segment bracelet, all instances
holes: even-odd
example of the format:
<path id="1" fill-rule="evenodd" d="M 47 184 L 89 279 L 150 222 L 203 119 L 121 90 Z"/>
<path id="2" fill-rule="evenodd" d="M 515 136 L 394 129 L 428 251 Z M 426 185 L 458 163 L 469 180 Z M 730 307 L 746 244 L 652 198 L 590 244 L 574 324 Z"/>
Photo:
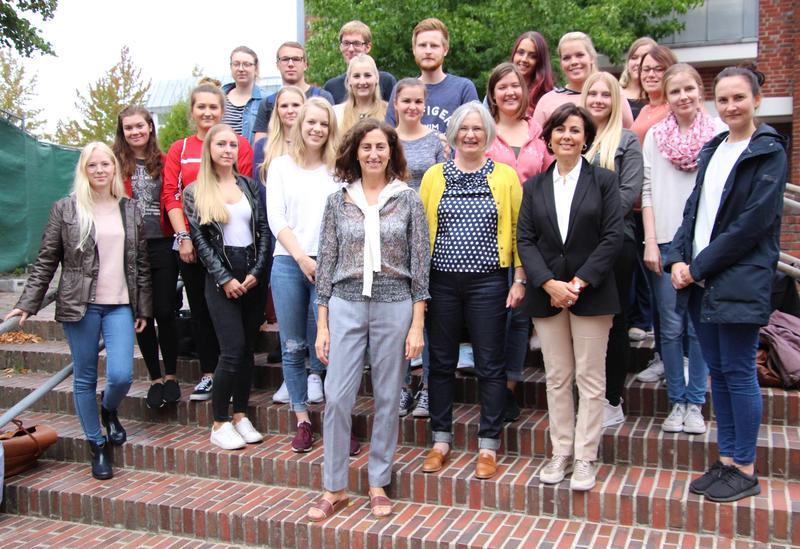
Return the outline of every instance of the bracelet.
<path id="1" fill-rule="evenodd" d="M 176 233 L 175 237 L 178 244 L 182 243 L 185 239 L 191 241 L 191 237 L 188 231 L 180 231 Z"/>
<path id="2" fill-rule="evenodd" d="M 524 286 L 527 284 L 527 280 L 525 279 L 518 278 L 514 278 L 513 282 L 516 283 L 520 284 Z"/>

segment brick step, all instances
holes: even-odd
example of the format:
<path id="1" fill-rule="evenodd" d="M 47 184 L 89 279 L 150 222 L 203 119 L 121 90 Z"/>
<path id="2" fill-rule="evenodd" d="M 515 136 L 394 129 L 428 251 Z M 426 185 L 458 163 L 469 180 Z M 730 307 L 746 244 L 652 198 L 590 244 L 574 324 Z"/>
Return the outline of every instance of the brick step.
<path id="1" fill-rule="evenodd" d="M 541 484 L 536 477 L 544 459 L 508 456 L 501 457 L 499 474 L 493 481 L 479 481 L 473 475 L 475 453 L 455 451 L 452 459 L 439 474 L 429 475 L 421 471 L 425 448 L 402 446 L 397 451 L 389 495 L 393 498 L 412 502 L 552 516 L 563 518 L 613 522 L 625 525 L 649 525 L 659 528 L 673 528 L 695 532 L 699 529 L 734 532 L 766 542 L 771 534 L 759 531 L 757 526 L 743 522 L 771 512 L 768 523 L 780 526 L 784 524 L 800 526 L 800 507 L 792 512 L 790 496 L 800 494 L 800 482 L 761 478 L 762 496 L 735 504 L 736 523 L 728 526 L 723 508 L 688 492 L 688 484 L 696 474 L 664 469 L 602 464 L 598 473 L 598 485 L 586 496 L 571 493 L 566 482 L 554 487 Z M 316 490 L 321 490 L 323 449 L 318 441 L 311 452 L 301 455 L 290 452 L 290 435 L 270 435 L 263 443 L 235 452 L 221 451 L 208 441 L 208 429 L 138 422 L 125 423 L 130 442 L 115 451 L 115 466 L 126 468 Z M 79 422 L 72 415 L 30 414 L 23 418 L 27 424 L 45 423 L 57 429 L 61 438 L 48 452 L 47 458 L 88 463 L 89 455 Z M 357 493 L 367 493 L 368 444 L 362 453 L 350 461 L 350 488 Z M 597 508 L 595 516 L 581 505 Z"/>
<path id="2" fill-rule="evenodd" d="M 605 430 L 601 440 L 599 459 L 605 463 L 667 468 L 688 471 L 705 471 L 717 456 L 716 425 L 713 421 L 704 436 L 662 432 L 660 418 L 630 417 L 624 424 Z M 800 426 L 761 425 L 756 454 L 756 464 L 761 475 L 800 480 Z M 212 424 L 211 403 L 182 401 L 176 405 L 152 411 L 144 405 L 147 383 L 135 382 L 120 408 L 120 416 L 128 420 L 145 421 L 164 424 L 206 428 Z M 522 417 L 516 422 L 504 425 L 501 435 L 501 453 L 512 456 L 543 458 L 551 454 L 547 411 L 525 409 Z M 255 390 L 250 401 L 249 415 L 258 429 L 268 433 L 294 434 L 296 421 L 288 406 L 271 403 L 271 394 Z M 454 449 L 477 452 L 477 435 L 479 424 L 479 409 L 478 405 L 460 404 L 454 407 Z M 34 411 L 75 415 L 71 381 L 67 379 L 32 407 Z M 425 449 L 432 444 L 430 428 L 427 419 L 400 418 L 399 443 Z M 17 402 L 43 381 L 33 374 L 0 379 L 0 402 Z M 353 413 L 353 432 L 362 440 L 368 440 L 371 435 L 374 416 L 372 400 L 368 397 L 358 397 Z M 311 405 L 310 414 L 315 430 L 321 433 L 323 405 Z M 184 398 L 192 388 L 185 387 Z"/>
<path id="3" fill-rule="evenodd" d="M 55 372 L 70 363 L 69 351 L 65 342 L 48 341 L 40 343 L 23 345 L 0 344 L 0 369 L 26 367 L 34 373 Z M 635 374 L 629 374 L 623 391 L 624 409 L 629 416 L 665 417 L 670 412 L 665 380 L 654 383 L 641 383 L 635 380 Z M 780 425 L 800 425 L 800 391 L 775 388 L 762 388 L 763 411 L 762 423 Z M 523 369 L 523 379 L 518 385 L 516 391 L 517 399 L 522 407 L 547 410 L 545 375 L 543 368 L 527 367 Z M 282 367 L 280 363 L 267 363 L 267 353 L 257 353 L 254 377 L 254 388 L 275 390 L 282 381 Z M 478 379 L 473 376 L 457 374 L 455 380 L 455 401 L 465 403 L 478 403 Z M 182 384 L 193 384 L 200 378 L 200 366 L 197 360 L 180 359 L 178 363 L 178 378 Z M 149 380 L 146 368 L 137 347 L 135 348 L 134 379 Z M 363 378 L 360 394 L 371 395 L 371 378 L 367 371 Z M 703 410 L 706 419 L 712 419 L 710 385 L 706 397 L 708 403 Z M 421 369 L 413 370 L 415 387 L 421 382 Z M 100 358 L 99 373 L 104 375 L 105 353 Z"/>
<path id="4" fill-rule="evenodd" d="M 396 500 L 393 515 L 380 521 L 371 517 L 366 497 L 351 496 L 351 505 L 324 523 L 312 524 L 305 519 L 307 508 L 320 496 L 317 491 L 122 469 L 117 469 L 115 477 L 107 481 L 97 481 L 88 476 L 87 465 L 44 461 L 38 468 L 13 478 L 7 484 L 6 512 L 100 525 L 118 525 L 130 530 L 193 536 L 203 540 L 287 547 L 372 547 L 445 545 L 461 547 L 551 547 L 556 544 L 598 547 L 626 546 L 630 543 L 652 546 L 671 544 L 682 547 L 713 546 L 717 543 L 730 544 L 733 540 L 681 531 L 596 523 L 589 514 L 602 521 L 599 501 L 593 506 L 590 494 L 574 495 L 576 516 L 585 516 L 586 520 L 530 516 L 518 513 L 453 507 Z M 696 526 L 730 539 L 735 536 L 740 523 L 752 524 L 752 517 L 740 518 L 744 513 L 712 504 L 712 508 Z M 767 517 L 762 511 L 764 520 L 756 524 L 757 534 L 791 541 L 788 525 L 783 539 L 781 517 L 771 529 L 765 522 Z M 647 521 L 667 524 L 667 508 L 657 511 L 655 506 Z M 705 505 L 697 505 L 698 520 Z M 715 515 L 713 525 L 707 515 Z M 723 516 L 718 528 L 716 518 Z"/>
<path id="5" fill-rule="evenodd" d="M 60 549 L 83 549 L 135 547 L 140 548 L 177 549 L 233 549 L 238 546 L 227 544 L 213 544 L 200 540 L 170 535 L 149 533 L 49 519 L 18 515 L 0 514 L 0 546 L 4 549 L 26 549 L 32 547 L 56 547 Z"/>

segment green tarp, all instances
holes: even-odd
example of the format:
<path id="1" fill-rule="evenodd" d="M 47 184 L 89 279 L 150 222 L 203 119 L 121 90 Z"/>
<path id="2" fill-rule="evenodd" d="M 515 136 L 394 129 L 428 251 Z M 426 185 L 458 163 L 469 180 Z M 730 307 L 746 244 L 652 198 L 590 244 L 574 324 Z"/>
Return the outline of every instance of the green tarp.
<path id="1" fill-rule="evenodd" d="M 0 117 L 0 211 L 0 272 L 6 272 L 33 262 L 37 255 L 43 229 L 46 223 L 51 206 L 58 199 L 66 195 L 70 190 L 79 154 L 79 150 L 42 142 Z"/>

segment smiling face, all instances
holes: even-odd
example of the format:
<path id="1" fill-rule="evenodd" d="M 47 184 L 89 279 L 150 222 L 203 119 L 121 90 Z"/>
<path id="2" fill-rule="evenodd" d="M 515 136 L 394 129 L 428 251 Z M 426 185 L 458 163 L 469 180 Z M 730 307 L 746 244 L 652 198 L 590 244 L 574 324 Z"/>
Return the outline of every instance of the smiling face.
<path id="1" fill-rule="evenodd" d="M 647 55 L 642 59 L 641 68 L 641 84 L 642 88 L 648 95 L 651 100 L 656 99 L 660 99 L 662 94 L 662 86 L 663 76 L 667 68 L 656 60 L 651 55 Z"/>
<path id="2" fill-rule="evenodd" d="M 522 84 L 517 76 L 513 71 L 498 80 L 493 91 L 493 98 L 500 112 L 508 116 L 516 116 L 519 111 L 523 97 Z"/>
<path id="3" fill-rule="evenodd" d="M 95 149 L 90 156 L 86 165 L 86 171 L 90 185 L 93 191 L 98 194 L 105 194 L 110 192 L 111 184 L 113 180 L 115 172 L 115 165 L 114 158 L 99 149 Z"/>
<path id="4" fill-rule="evenodd" d="M 418 67 L 423 71 L 434 71 L 438 69 L 443 65 L 444 59 L 448 52 L 448 48 L 445 44 L 444 38 L 441 32 L 437 30 L 421 31 L 416 35 L 413 47 L 413 53 Z"/>
<path id="5" fill-rule="evenodd" d="M 285 46 L 279 49 L 278 56 L 277 67 L 281 75 L 283 83 L 287 85 L 294 85 L 303 80 L 307 65 L 303 50 L 295 47 Z"/>
<path id="6" fill-rule="evenodd" d="M 692 121 L 701 107 L 701 93 L 700 88 L 696 80 L 689 73 L 681 72 L 669 78 L 666 84 L 666 100 L 670 109 L 676 116 L 680 120 Z"/>
<path id="7" fill-rule="evenodd" d="M 358 62 L 353 62 L 349 68 L 348 79 L 348 84 L 350 89 L 350 93 L 355 97 L 361 99 L 369 99 L 373 95 L 378 82 L 378 76 L 374 70 L 370 63 Z"/>
<path id="8" fill-rule="evenodd" d="M 301 125 L 301 136 L 308 150 L 321 150 L 327 141 L 330 123 L 327 111 L 315 106 L 309 106 Z"/>
<path id="9" fill-rule="evenodd" d="M 364 36 L 358 33 L 344 33 L 340 40 L 339 47 L 346 63 L 349 63 L 351 59 L 362 53 L 367 54 L 371 49 L 371 43 L 367 42 Z"/>
<path id="10" fill-rule="evenodd" d="M 602 80 L 597 80 L 587 91 L 585 106 L 598 126 L 605 124 L 611 115 L 612 107 L 612 93 L 607 83 Z"/>
<path id="11" fill-rule="evenodd" d="M 245 52 L 238 51 L 232 54 L 230 64 L 232 76 L 237 85 L 248 86 L 254 82 L 257 70 L 257 66 L 255 58 L 251 55 Z"/>
<path id="12" fill-rule="evenodd" d="M 276 107 L 279 119 L 282 125 L 287 129 L 293 126 L 301 107 L 304 103 L 304 97 L 300 96 L 292 91 L 287 91 L 282 93 L 276 103 Z"/>
<path id="13" fill-rule="evenodd" d="M 465 116 L 458 130 L 455 141 L 456 149 L 458 154 L 467 155 L 483 154 L 486 148 L 487 138 L 486 130 L 479 114 L 475 112 L 471 112 Z"/>
<path id="14" fill-rule="evenodd" d="M 220 122 L 222 115 L 222 106 L 219 98 L 216 94 L 208 92 L 198 92 L 193 97 L 194 103 L 191 109 L 192 119 L 199 130 L 207 131 L 212 127 Z"/>
<path id="15" fill-rule="evenodd" d="M 122 122 L 123 135 L 125 140 L 134 152 L 143 151 L 148 144 L 151 132 L 151 128 L 145 119 L 141 114 L 134 114 L 130 116 L 123 117 Z"/>
<path id="16" fill-rule="evenodd" d="M 361 170 L 362 178 L 373 176 L 385 176 L 387 167 L 391 156 L 391 151 L 387 137 L 381 129 L 374 129 L 365 134 L 358 147 L 357 152 L 357 157 Z"/>
<path id="17" fill-rule="evenodd" d="M 643 57 L 645 56 L 652 46 L 650 45 L 643 45 L 636 49 L 628 60 L 627 64 L 628 74 L 635 78 L 639 75 L 639 68 Z"/>
<path id="18" fill-rule="evenodd" d="M 216 170 L 223 169 L 230 169 L 236 161 L 238 154 L 238 138 L 234 132 L 227 128 L 219 131 L 214 135 L 209 144 L 209 151 L 214 166 Z"/>
<path id="19" fill-rule="evenodd" d="M 715 106 L 721 118 L 729 127 L 732 133 L 742 134 L 755 129 L 754 119 L 755 111 L 761 103 L 761 94 L 754 96 L 751 85 L 744 76 L 735 75 L 722 78 L 715 85 Z"/>
<path id="20" fill-rule="evenodd" d="M 409 123 L 415 123 L 420 121 L 425 109 L 425 88 L 422 86 L 409 86 L 402 89 L 395 97 L 395 108 L 399 120 Z"/>
<path id="21" fill-rule="evenodd" d="M 560 48 L 560 59 L 561 67 L 568 81 L 569 88 L 578 91 L 591 73 L 593 65 L 593 61 L 583 41 L 577 40 L 572 40 L 563 43 Z"/>
<path id="22" fill-rule="evenodd" d="M 514 53 L 512 59 L 512 61 L 517 67 L 525 78 L 528 78 L 532 75 L 536 68 L 537 60 L 537 51 L 535 43 L 531 40 L 527 38 L 521 40 Z"/>
<path id="23" fill-rule="evenodd" d="M 555 127 L 552 132 L 550 142 L 553 153 L 558 160 L 565 161 L 571 163 L 575 161 L 580 157 L 585 141 L 585 131 L 583 119 L 575 115 L 570 115 L 563 124 Z"/>

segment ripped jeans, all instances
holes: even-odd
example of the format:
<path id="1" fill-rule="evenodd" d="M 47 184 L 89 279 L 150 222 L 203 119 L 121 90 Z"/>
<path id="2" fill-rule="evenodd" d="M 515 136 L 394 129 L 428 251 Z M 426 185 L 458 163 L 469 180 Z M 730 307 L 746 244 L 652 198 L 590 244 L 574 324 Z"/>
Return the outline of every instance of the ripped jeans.
<path id="1" fill-rule="evenodd" d="M 308 409 L 306 359 L 307 353 L 315 358 L 314 341 L 307 341 L 309 318 L 309 305 L 313 305 L 314 323 L 316 327 L 316 287 L 308 281 L 297 264 L 291 256 L 275 255 L 271 275 L 272 296 L 279 326 L 284 379 L 290 396 L 291 408 L 294 412 L 303 412 Z"/>

